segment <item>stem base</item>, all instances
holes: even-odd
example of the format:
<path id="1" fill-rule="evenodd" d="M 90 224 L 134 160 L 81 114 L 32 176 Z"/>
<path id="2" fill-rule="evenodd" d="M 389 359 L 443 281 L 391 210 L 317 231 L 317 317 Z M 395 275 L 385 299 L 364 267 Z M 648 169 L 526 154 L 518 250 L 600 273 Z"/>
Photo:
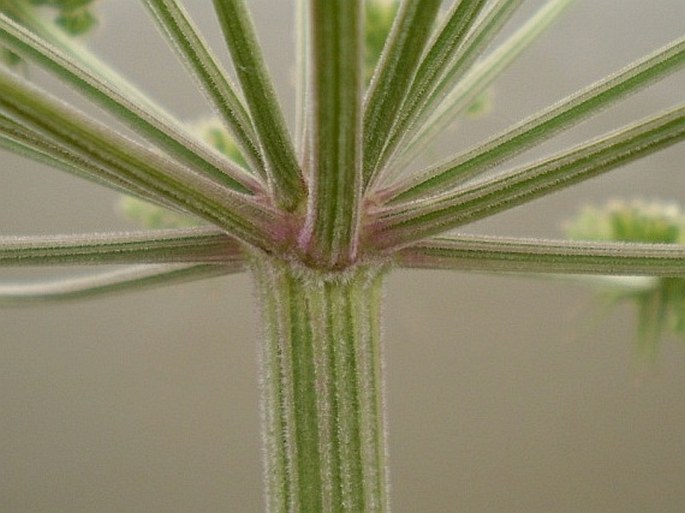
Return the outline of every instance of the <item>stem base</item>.
<path id="1" fill-rule="evenodd" d="M 263 431 L 265 454 L 267 509 L 270 513 L 322 512 L 351 513 L 388 513 L 385 429 L 383 417 L 382 378 L 380 343 L 380 316 L 384 267 L 369 266 L 333 273 L 301 268 L 285 262 L 265 257 L 254 258 L 252 267 L 258 289 L 265 329 L 261 351 Z"/>

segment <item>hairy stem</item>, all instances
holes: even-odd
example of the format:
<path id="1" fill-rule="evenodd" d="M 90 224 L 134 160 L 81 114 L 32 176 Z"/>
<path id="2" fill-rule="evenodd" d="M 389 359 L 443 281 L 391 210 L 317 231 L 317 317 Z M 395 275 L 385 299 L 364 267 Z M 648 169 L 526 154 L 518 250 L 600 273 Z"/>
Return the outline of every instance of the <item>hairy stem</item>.
<path id="1" fill-rule="evenodd" d="M 383 268 L 370 266 L 336 273 L 327 273 L 301 268 L 265 257 L 258 257 L 252 262 L 258 288 L 265 328 L 264 342 L 261 348 L 263 432 L 264 436 L 267 510 L 271 513 L 319 512 L 324 513 L 388 512 L 380 344 L 380 309 Z"/>

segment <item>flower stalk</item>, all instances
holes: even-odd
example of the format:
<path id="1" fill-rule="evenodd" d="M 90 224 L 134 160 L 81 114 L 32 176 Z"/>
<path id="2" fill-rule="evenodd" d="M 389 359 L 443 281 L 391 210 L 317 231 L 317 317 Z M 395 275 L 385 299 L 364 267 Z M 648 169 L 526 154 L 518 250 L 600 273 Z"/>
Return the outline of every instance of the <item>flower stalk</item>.
<path id="1" fill-rule="evenodd" d="M 376 265 L 332 273 L 308 269 L 268 257 L 258 256 L 253 259 L 252 266 L 261 305 L 264 330 L 261 350 L 263 427 L 267 507 L 270 513 L 321 512 L 388 512 L 387 480 L 380 337 L 380 312 L 384 267 Z"/>

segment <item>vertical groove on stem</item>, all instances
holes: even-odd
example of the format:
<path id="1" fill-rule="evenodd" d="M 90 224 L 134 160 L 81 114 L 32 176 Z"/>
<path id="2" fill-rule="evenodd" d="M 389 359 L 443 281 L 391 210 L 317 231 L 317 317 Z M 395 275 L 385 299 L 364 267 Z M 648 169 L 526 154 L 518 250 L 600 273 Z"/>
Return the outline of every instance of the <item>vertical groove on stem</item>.
<path id="1" fill-rule="evenodd" d="M 343 267 L 354 261 L 357 255 L 362 194 L 361 157 L 361 143 L 363 84 L 362 58 L 364 49 L 362 35 L 364 6 L 362 0 L 308 0 L 309 39 L 310 93 L 306 98 L 307 117 L 306 122 L 311 128 L 307 142 L 308 146 L 307 165 L 310 180 L 306 221 L 300 235 L 300 245 L 310 260 L 332 268 Z"/>
<path id="2" fill-rule="evenodd" d="M 272 513 L 318 512 L 325 513 L 387 513 L 387 477 L 380 352 L 380 305 L 384 270 L 382 266 L 362 267 L 335 273 L 306 269 L 260 255 L 252 261 L 265 325 L 264 339 L 261 350 L 263 423 L 268 511 Z"/>

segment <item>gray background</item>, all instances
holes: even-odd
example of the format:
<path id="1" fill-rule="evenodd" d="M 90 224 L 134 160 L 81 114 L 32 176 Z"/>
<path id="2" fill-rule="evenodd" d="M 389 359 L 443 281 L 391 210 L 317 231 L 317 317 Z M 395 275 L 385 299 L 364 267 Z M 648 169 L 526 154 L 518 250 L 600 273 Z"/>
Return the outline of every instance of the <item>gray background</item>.
<path id="1" fill-rule="evenodd" d="M 597 309 L 592 292 L 580 285 L 558 281 L 443 272 L 395 272 L 388 280 L 385 319 L 393 512 L 441 512 L 680 512 L 685 504 L 685 349 L 679 340 L 666 339 L 657 365 L 644 373 L 633 352 L 634 312 L 627 306 L 606 314 Z M 92 301 L 23 309 L 0 309 L 0 511 L 10 513 L 249 512 L 262 510 L 256 382 L 256 320 L 249 276 L 237 276 Z M 428 149 L 432 158 L 467 147 L 541 107 L 685 33 L 685 8 L 682 0 L 582 0 L 497 83 L 493 114 L 449 131 L 441 145 Z M 127 229 L 113 210 L 115 194 L 3 153 L 0 218 L 2 234 L 70 233 Z M 469 227 L 470 232 L 530 236 L 560 236 L 560 224 L 582 204 L 620 196 L 685 200 L 682 145 L 565 192 Z M 104 24 L 91 44 L 183 119 L 194 119 L 208 110 L 136 1 L 101 2 Z M 621 125 L 682 100 L 684 81 L 682 72 L 519 159 L 523 161 Z M 288 114 L 292 118 L 292 7 L 289 1 L 252 0 L 255 14 Z M 208 2 L 192 2 L 193 13 L 219 50 L 221 41 Z M 3 271 L 1 277 L 64 275 L 69 268 L 32 271 Z M 67 98 L 72 94 L 34 70 L 36 78 Z M 543 2 L 529 0 L 511 26 Z"/>

